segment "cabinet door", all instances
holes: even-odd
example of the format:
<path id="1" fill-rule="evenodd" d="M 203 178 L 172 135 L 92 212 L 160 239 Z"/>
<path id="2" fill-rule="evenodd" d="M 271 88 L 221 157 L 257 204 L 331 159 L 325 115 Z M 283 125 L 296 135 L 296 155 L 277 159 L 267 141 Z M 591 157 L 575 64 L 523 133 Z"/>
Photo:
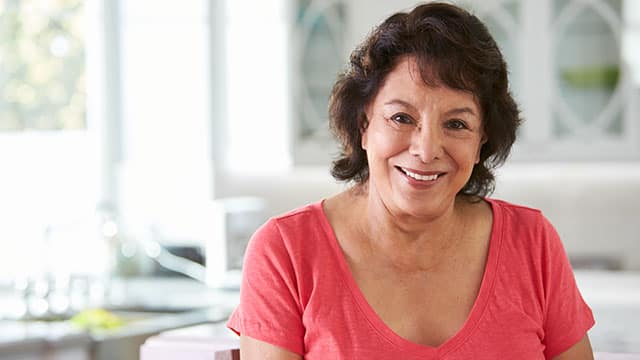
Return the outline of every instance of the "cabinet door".
<path id="1" fill-rule="evenodd" d="M 505 0 L 503 1 L 475 2 L 480 16 L 487 24 L 503 51 L 510 68 L 512 90 L 523 111 L 525 122 L 514 150 L 514 157 L 527 160 L 616 160 L 640 158 L 640 131 L 637 119 L 638 109 L 638 92 L 631 80 L 631 70 L 623 55 L 622 40 L 626 31 L 623 16 L 624 0 Z"/>
<path id="2" fill-rule="evenodd" d="M 332 87 L 339 73 L 344 67 L 346 22 L 345 1 L 339 0 L 291 0 L 292 25 L 292 37 L 294 41 L 293 61 L 294 67 L 293 78 L 294 120 L 292 128 L 293 132 L 294 161 L 297 165 L 326 164 L 330 162 L 330 154 L 335 154 L 336 145 L 331 138 L 328 125 L 328 101 Z"/>
<path id="3" fill-rule="evenodd" d="M 550 132 L 560 149 L 567 147 L 565 152 L 569 158 L 600 159 L 620 159 L 626 157 L 638 158 L 637 144 L 638 140 L 637 121 L 633 119 L 634 92 L 630 78 L 630 70 L 622 57 L 622 39 L 623 35 L 622 0 L 554 0 L 552 3 L 550 60 L 552 65 L 553 81 L 551 85 L 551 104 Z"/>

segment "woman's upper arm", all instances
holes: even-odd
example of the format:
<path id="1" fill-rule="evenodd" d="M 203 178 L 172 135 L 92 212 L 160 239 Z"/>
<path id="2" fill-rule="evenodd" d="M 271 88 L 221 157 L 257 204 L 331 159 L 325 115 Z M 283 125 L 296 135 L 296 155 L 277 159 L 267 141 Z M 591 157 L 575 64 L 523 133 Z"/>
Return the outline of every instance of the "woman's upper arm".
<path id="1" fill-rule="evenodd" d="M 301 360 L 302 356 L 271 344 L 243 335 L 240 338 L 240 356 L 242 360 L 297 360 Z"/>
<path id="2" fill-rule="evenodd" d="M 553 358 L 553 360 L 593 360 L 593 353 L 589 339 L 587 334 L 580 341 L 564 352 Z"/>
<path id="3" fill-rule="evenodd" d="M 227 322 L 227 326 L 238 334 L 250 337 L 284 348 L 296 353 L 303 354 L 304 350 L 304 339 L 305 331 L 302 319 L 302 307 L 298 290 L 297 271 L 293 258 L 285 244 L 278 225 L 275 220 L 271 220 L 261 227 L 252 237 L 245 253 L 243 269 L 243 277 L 240 295 L 240 303 Z M 251 346 L 245 352 L 250 354 L 255 346 Z M 258 357 L 245 357 L 251 359 L 262 358 Z M 272 357 L 277 360 L 281 357 Z"/>

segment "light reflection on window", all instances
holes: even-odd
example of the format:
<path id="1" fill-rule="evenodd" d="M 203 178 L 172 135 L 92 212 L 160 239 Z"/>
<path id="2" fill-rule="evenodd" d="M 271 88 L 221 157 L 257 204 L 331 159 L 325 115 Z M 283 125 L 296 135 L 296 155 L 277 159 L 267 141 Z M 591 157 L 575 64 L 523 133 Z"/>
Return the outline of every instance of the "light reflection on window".
<path id="1" fill-rule="evenodd" d="M 77 130 L 86 128 L 85 87 L 84 0 L 39 1 L 35 0 L 0 0 L 0 131 L 47 130 Z"/>

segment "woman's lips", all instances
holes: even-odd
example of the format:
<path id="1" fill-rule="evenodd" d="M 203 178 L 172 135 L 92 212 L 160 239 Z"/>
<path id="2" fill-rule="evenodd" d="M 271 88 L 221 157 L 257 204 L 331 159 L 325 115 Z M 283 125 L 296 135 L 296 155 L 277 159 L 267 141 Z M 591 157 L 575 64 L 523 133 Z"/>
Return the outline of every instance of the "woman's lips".
<path id="1" fill-rule="evenodd" d="M 437 180 L 437 179 L 445 174 L 444 172 L 434 171 L 421 171 L 413 169 L 397 166 L 396 168 L 407 177 L 414 180 L 422 182 L 433 182 Z"/>

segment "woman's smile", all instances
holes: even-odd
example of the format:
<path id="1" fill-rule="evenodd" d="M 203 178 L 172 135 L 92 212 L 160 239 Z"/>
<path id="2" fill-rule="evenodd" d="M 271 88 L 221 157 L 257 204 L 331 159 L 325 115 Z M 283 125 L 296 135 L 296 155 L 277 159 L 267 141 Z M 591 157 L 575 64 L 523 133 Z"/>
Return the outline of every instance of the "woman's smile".
<path id="1" fill-rule="evenodd" d="M 422 171 L 404 167 L 396 166 L 396 169 L 405 177 L 408 184 L 415 187 L 419 188 L 430 187 L 436 184 L 442 177 L 446 175 L 446 172 L 436 171 Z"/>

